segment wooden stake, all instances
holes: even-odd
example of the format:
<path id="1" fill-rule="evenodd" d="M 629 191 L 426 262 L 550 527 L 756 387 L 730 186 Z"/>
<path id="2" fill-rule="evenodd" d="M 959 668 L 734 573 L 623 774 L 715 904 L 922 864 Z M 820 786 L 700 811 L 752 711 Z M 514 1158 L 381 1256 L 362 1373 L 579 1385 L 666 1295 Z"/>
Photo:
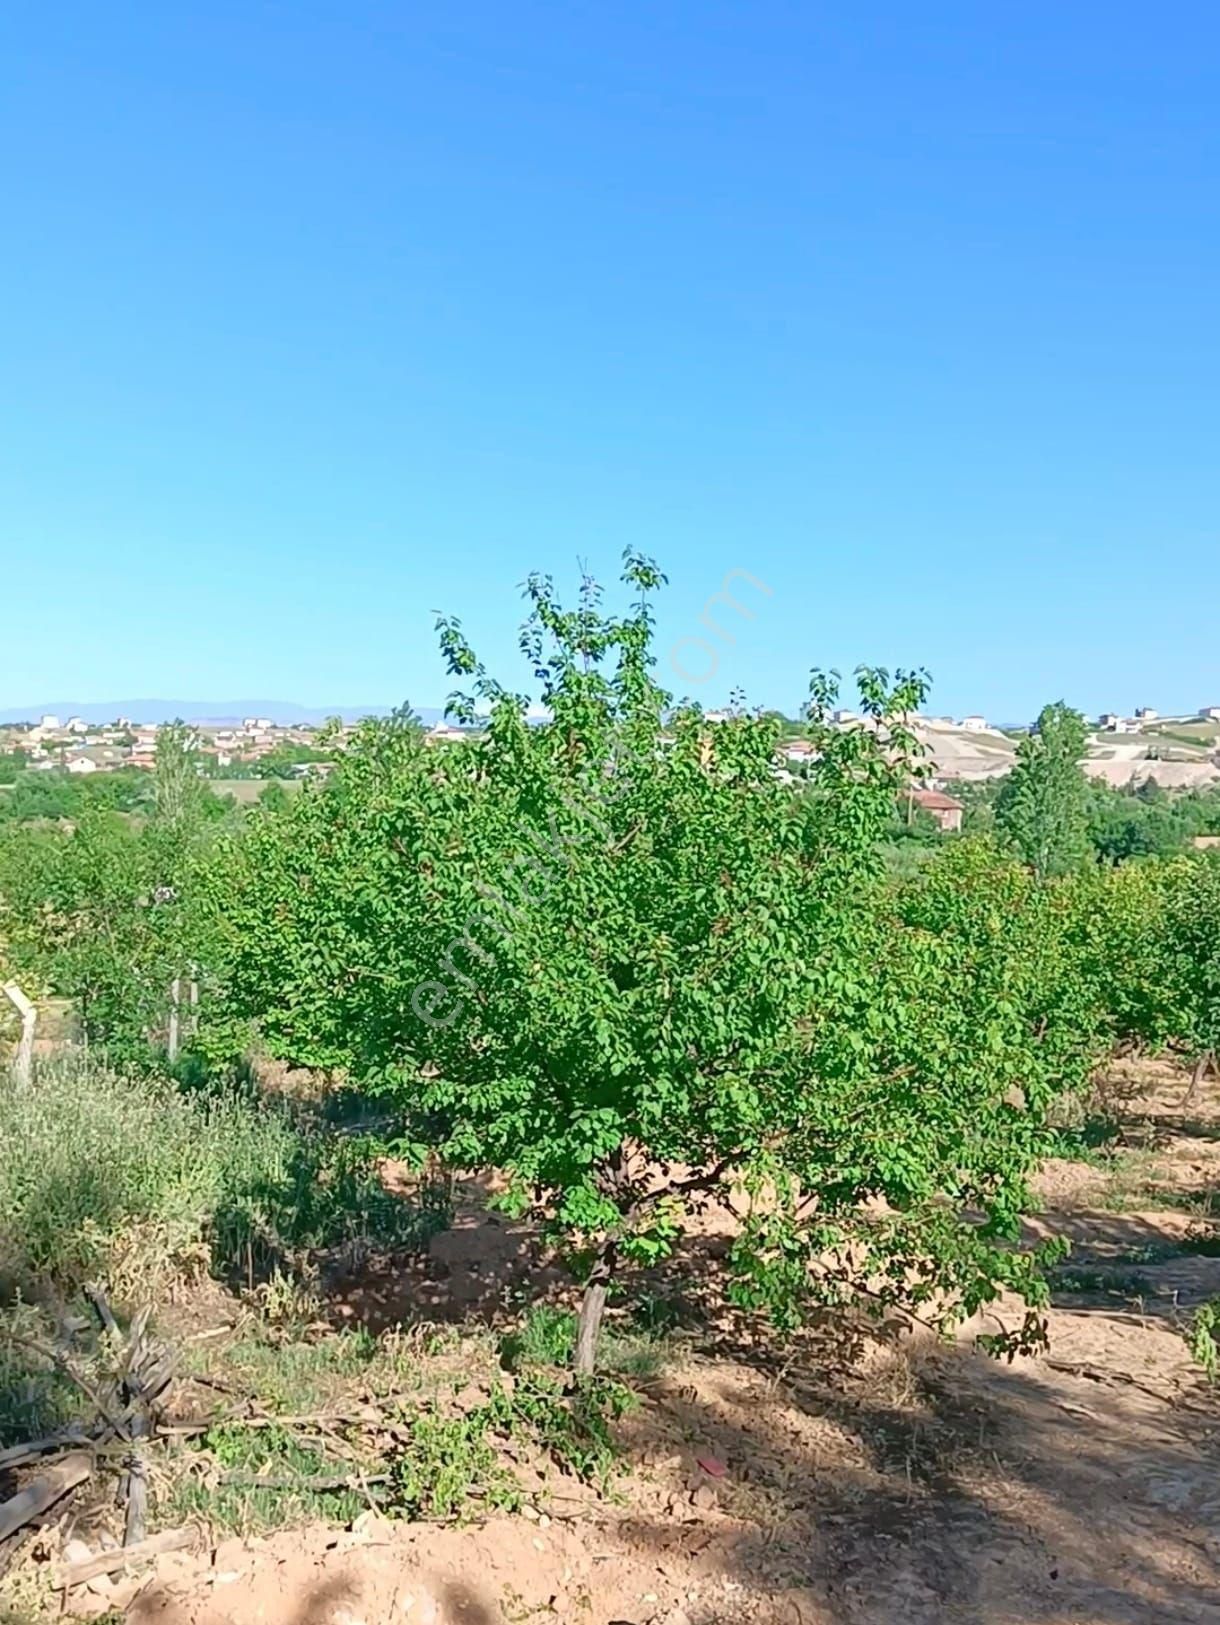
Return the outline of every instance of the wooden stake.
<path id="1" fill-rule="evenodd" d="M 33 1048 L 37 1009 L 15 982 L 3 983 L 3 991 L 21 1017 L 22 1031 L 13 1062 L 13 1076 L 19 1085 L 28 1086 L 31 1080 Z"/>
<path id="2" fill-rule="evenodd" d="M 181 981 L 177 976 L 171 983 L 170 1008 L 167 1047 L 167 1058 L 171 1064 L 177 1060 L 179 1052 Z"/>

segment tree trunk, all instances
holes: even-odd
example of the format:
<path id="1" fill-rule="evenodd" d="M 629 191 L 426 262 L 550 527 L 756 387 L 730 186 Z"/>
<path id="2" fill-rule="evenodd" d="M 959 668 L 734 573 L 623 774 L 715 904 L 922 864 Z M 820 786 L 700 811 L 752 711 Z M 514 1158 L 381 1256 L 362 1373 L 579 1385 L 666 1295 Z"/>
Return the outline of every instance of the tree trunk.
<path id="1" fill-rule="evenodd" d="M 610 1284 L 613 1278 L 617 1261 L 617 1243 L 612 1240 L 605 1243 L 599 1253 L 587 1280 L 578 1319 L 574 1366 L 577 1374 L 585 1377 L 595 1372 L 598 1341 Z"/>
<path id="2" fill-rule="evenodd" d="M 1188 1089 L 1183 1099 L 1183 1104 L 1193 1101 L 1199 1087 L 1204 1081 L 1215 1060 L 1214 1053 L 1209 1050 L 1204 1052 L 1197 1058 Z"/>

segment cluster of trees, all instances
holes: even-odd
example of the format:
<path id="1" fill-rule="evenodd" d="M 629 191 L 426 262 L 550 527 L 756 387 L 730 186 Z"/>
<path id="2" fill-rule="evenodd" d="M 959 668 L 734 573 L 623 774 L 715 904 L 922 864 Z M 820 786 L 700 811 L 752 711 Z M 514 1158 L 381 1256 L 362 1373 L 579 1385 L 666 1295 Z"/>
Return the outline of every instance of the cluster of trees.
<path id="1" fill-rule="evenodd" d="M 1220 787 L 1173 793 L 1150 779 L 1137 787 L 1116 788 L 1102 781 L 1087 780 L 1079 792 L 1084 822 L 1084 860 L 1110 865 L 1152 857 L 1162 858 L 1187 850 L 1198 836 L 1220 835 Z M 965 804 L 964 832 L 976 835 L 996 835 L 998 831 L 996 808 L 1008 779 L 951 785 L 952 793 Z M 915 833 L 925 844 L 936 844 L 937 831 L 930 821 Z"/>
<path id="2" fill-rule="evenodd" d="M 547 578 L 530 578 L 523 643 L 551 721 L 529 726 L 526 701 L 487 672 L 455 620 L 440 622 L 441 649 L 463 688 L 450 698 L 455 715 L 490 714 L 482 737 L 430 750 L 408 712 L 362 725 L 326 780 L 229 828 L 201 817 L 197 780 L 167 748 L 151 816 L 138 827 L 86 820 L 41 846 L 38 863 L 0 842 L 0 949 L 20 971 L 77 999 L 94 1042 L 134 1044 L 164 1023 L 165 989 L 189 967 L 200 988 L 198 1047 L 216 1064 L 251 1038 L 290 1062 L 336 1070 L 393 1109 L 399 1150 L 507 1175 L 507 1205 L 547 1225 L 585 1282 L 575 1364 L 592 1370 L 603 1308 L 624 1264 L 652 1263 L 673 1248 L 693 1208 L 733 1194 L 750 1198 L 734 1249 L 733 1296 L 784 1321 L 813 1301 L 905 1306 L 931 1318 L 969 1314 L 1007 1287 L 1023 1294 L 1031 1312 L 1003 1346 L 1035 1340 L 1045 1295 L 1038 1258 L 1012 1246 L 1056 1099 L 1083 1086 L 1116 1042 L 1181 1045 L 1201 1062 L 1220 1042 L 1220 864 L 1205 855 L 1113 869 L 1087 863 L 1087 800 L 1069 711 L 1051 707 L 993 806 L 999 834 L 946 843 L 905 878 L 884 859 L 896 800 L 923 764 L 907 721 L 926 696 L 922 673 L 858 672 L 860 728 L 833 727 L 838 679 L 814 672 L 805 725 L 817 752 L 802 794 L 774 774 L 781 719 L 744 713 L 709 728 L 696 706 L 672 701 L 654 679 L 652 595 L 664 580 L 649 560 L 627 556 L 628 610 L 610 615 L 592 582 L 565 608 Z"/>
<path id="3" fill-rule="evenodd" d="M 192 734 L 181 725 L 161 730 L 155 771 L 65 779 L 72 798 L 56 802 L 57 774 L 32 775 L 38 787 L 47 781 L 49 798 L 32 817 L 0 827 L 0 971 L 16 976 L 32 991 L 53 993 L 71 1001 L 83 1037 L 125 1066 L 147 1066 L 160 1060 L 171 1022 L 170 989 L 191 975 L 195 952 L 207 946 L 196 878 L 218 859 L 227 809 L 198 776 Z"/>
<path id="4" fill-rule="evenodd" d="M 0 824 L 17 825 L 42 820 L 76 820 L 88 811 L 96 809 L 135 813 L 150 804 L 151 786 L 148 773 L 134 768 L 85 776 L 70 774 L 61 769 L 34 771 L 23 766 L 7 776 L 0 770 L 0 783 L 6 786 L 0 796 Z"/>
<path id="5" fill-rule="evenodd" d="M 214 755 L 204 755 L 201 759 L 202 770 L 209 778 L 233 780 L 256 779 L 280 780 L 294 777 L 300 767 L 331 761 L 331 750 L 313 744 L 291 741 L 281 741 L 263 756 L 251 761 L 230 762 L 222 767 Z"/>

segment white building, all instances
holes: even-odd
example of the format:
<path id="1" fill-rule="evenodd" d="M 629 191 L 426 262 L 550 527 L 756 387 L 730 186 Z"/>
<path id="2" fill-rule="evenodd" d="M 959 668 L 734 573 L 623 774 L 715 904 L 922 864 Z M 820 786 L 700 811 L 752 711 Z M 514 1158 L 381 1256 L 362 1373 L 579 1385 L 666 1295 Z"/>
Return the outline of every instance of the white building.
<path id="1" fill-rule="evenodd" d="M 1220 722 L 1220 706 L 1207 706 L 1200 709 L 1199 716 L 1201 720 L 1215 721 Z"/>
<path id="2" fill-rule="evenodd" d="M 1158 710 L 1148 707 L 1141 707 L 1136 710 L 1135 715 L 1136 721 L 1147 722 L 1159 720 L 1160 714 Z"/>
<path id="3" fill-rule="evenodd" d="M 1128 734 L 1138 731 L 1136 723 L 1131 720 L 1113 713 L 1105 713 L 1100 716 L 1098 723 L 1099 731 L 1120 734 Z"/>
<path id="4" fill-rule="evenodd" d="M 71 758 L 66 764 L 66 772 L 73 774 L 91 774 L 99 771 L 98 764 L 85 755 Z"/>
<path id="5" fill-rule="evenodd" d="M 962 718 L 958 726 L 963 730 L 974 732 L 988 731 L 988 724 L 984 716 L 978 715 L 971 715 Z"/>

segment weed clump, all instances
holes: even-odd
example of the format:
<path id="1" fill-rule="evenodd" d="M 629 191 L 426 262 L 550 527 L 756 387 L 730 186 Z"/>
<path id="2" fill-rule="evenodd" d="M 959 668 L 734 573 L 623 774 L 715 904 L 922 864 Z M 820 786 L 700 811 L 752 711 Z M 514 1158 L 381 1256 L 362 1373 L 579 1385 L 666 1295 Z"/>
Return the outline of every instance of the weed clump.
<path id="1" fill-rule="evenodd" d="M 383 1190 L 367 1146 L 334 1136 L 291 1109 L 234 1088 L 184 1094 L 166 1079 L 122 1077 L 85 1059 L 44 1066 L 30 1088 L 0 1078 L 0 1289 L 69 1296 L 87 1279 L 103 1279 L 119 1299 L 158 1297 L 176 1275 L 207 1270 L 248 1283 L 288 1270 L 308 1252 L 370 1238 L 387 1248 L 420 1245 L 445 1222 L 443 1212 L 415 1206 Z"/>

